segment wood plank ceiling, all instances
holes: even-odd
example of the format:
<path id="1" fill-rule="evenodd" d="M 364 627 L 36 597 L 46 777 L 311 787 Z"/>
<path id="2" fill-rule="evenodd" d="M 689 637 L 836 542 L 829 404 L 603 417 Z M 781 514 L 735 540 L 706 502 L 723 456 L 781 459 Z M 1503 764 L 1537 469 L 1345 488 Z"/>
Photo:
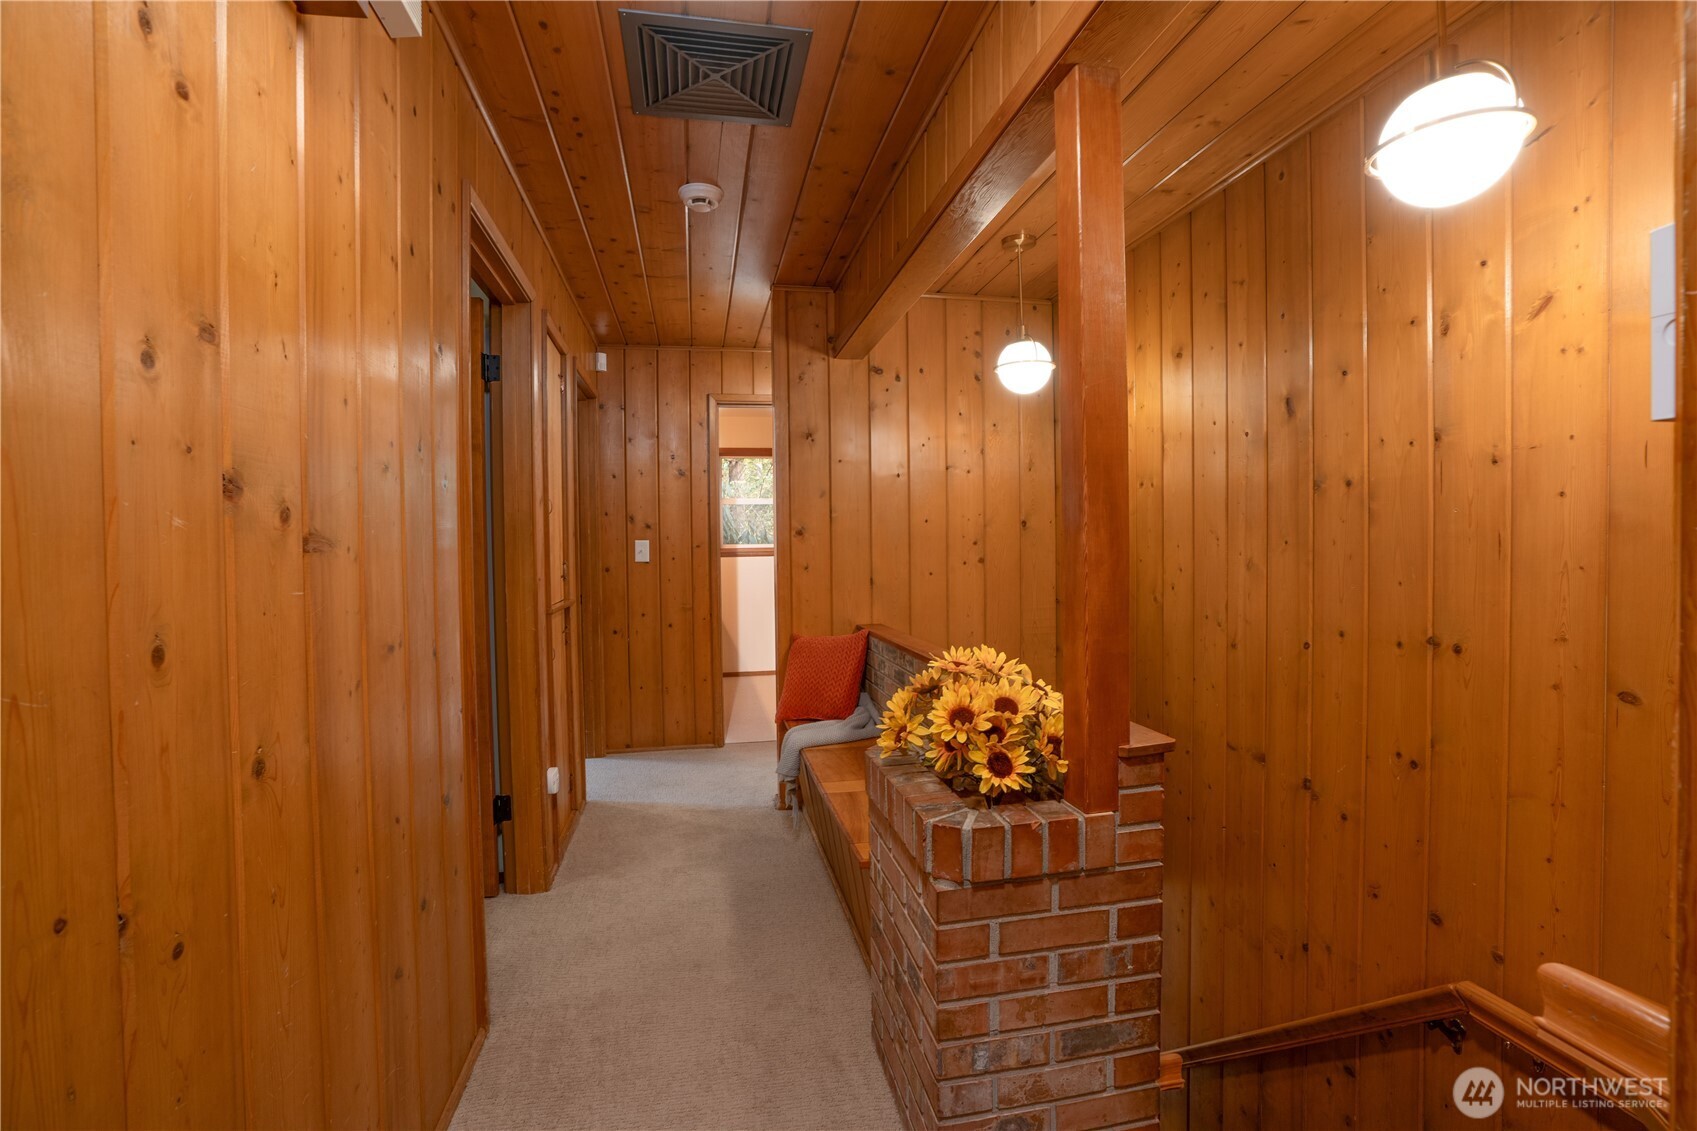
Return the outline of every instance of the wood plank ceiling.
<path id="1" fill-rule="evenodd" d="M 438 6 L 580 307 L 599 340 L 635 344 L 753 347 L 770 343 L 770 288 L 774 284 L 831 286 L 890 188 L 895 173 L 984 16 L 985 3 L 932 0 L 825 4 L 788 0 L 731 0 L 725 3 L 548 3 L 531 0 L 477 0 Z M 632 111 L 618 18 L 621 6 L 811 28 L 813 34 L 794 121 L 789 128 L 637 116 Z M 712 214 L 686 214 L 676 190 L 688 181 L 708 181 L 724 189 L 724 203 Z"/>
<path id="2" fill-rule="evenodd" d="M 1125 42 L 1126 59 L 1113 59 L 1122 69 L 1122 143 L 1128 247 L 1272 152 L 1398 60 L 1426 44 L 1438 27 L 1438 3 L 1371 0 L 1262 0 L 1256 3 L 1177 2 L 1153 53 L 1144 38 Z M 1016 287 L 1015 267 L 1000 247 L 1003 236 L 1022 230 L 1040 233 L 1037 247 L 1025 257 L 1026 294 L 1052 298 L 1057 292 L 1056 186 L 1050 164 L 938 279 L 935 291 L 1012 297 Z M 1474 5 L 1471 0 L 1448 0 L 1444 8 L 1451 23 Z M 1105 10 L 1096 19 L 1118 17 Z"/>

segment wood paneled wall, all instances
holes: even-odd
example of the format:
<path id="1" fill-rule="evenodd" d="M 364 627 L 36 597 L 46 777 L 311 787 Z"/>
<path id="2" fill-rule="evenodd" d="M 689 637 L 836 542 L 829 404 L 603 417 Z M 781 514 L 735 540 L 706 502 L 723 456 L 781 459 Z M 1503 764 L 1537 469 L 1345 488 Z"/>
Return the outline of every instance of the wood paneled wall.
<path id="1" fill-rule="evenodd" d="M 433 17 L 424 38 L 392 43 L 375 21 L 298 16 L 291 4 L 4 4 L 4 330 L 4 1123 L 10 1127 L 411 1126 L 438 1122 L 483 1032 L 482 914 L 473 865 L 475 770 L 464 759 L 459 608 L 458 391 L 465 306 L 464 185 L 476 189 L 578 353 L 590 343 Z"/>
<path id="2" fill-rule="evenodd" d="M 932 297 L 922 299 L 862 362 L 830 358 L 831 293 L 821 290 L 778 288 L 774 293 L 774 385 L 782 530 L 777 559 L 779 668 L 792 634 L 841 633 L 869 620 L 900 629 L 939 646 L 985 642 L 1026 659 L 1038 674 L 1053 678 L 1056 671 L 1056 564 L 1057 504 L 1053 386 L 1027 398 L 1009 393 L 994 376 L 994 361 L 1004 344 L 1018 337 L 1019 311 L 1015 301 Z M 1032 336 L 1049 344 L 1053 319 L 1049 303 L 1030 303 L 1025 316 Z"/>
<path id="3" fill-rule="evenodd" d="M 1417 59 L 1130 252 L 1137 719 L 1177 736 L 1168 791 L 1163 1046 L 1176 1046 L 1462 978 L 1536 1008 L 1536 966 L 1560 960 L 1663 1002 L 1669 995 L 1676 591 L 1672 425 L 1649 420 L 1648 231 L 1673 219 L 1675 11 L 1672 4 L 1487 5 L 1451 34 L 1459 57 L 1507 61 L 1539 127 L 1509 179 L 1473 202 L 1433 214 L 1405 207 L 1361 174 L 1363 156 L 1388 112 L 1429 74 L 1430 56 Z M 1168 1127 L 1471 1127 L 1450 1108 L 1457 1064 L 1502 1059 L 1474 1044 L 1463 1062 L 1433 1037 L 1407 1033 L 1226 1072 L 1194 1072 L 1189 1092 L 1169 1098 Z"/>
<path id="4" fill-rule="evenodd" d="M 600 521 L 594 536 L 598 561 L 585 584 L 598 587 L 597 628 L 604 750 L 713 744 L 716 697 L 723 693 L 712 673 L 712 648 L 719 626 L 713 622 L 710 565 L 713 539 L 707 419 L 709 395 L 771 394 L 773 361 L 766 351 L 664 348 L 609 349 L 608 368 L 599 378 L 592 433 L 584 437 L 583 505 Z M 650 562 L 634 562 L 634 540 L 650 541 Z"/>

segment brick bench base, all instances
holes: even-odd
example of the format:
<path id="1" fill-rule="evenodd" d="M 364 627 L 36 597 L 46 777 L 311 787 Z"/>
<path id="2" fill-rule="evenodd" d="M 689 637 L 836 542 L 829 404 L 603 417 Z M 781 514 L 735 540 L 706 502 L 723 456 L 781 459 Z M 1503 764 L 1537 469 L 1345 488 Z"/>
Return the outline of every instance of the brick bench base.
<path id="1" fill-rule="evenodd" d="M 1163 755 L 1142 753 L 1121 757 L 1119 813 L 1085 814 L 1067 803 L 1046 802 L 981 809 L 960 798 L 910 757 L 880 760 L 874 750 L 866 757 L 871 838 L 871 949 L 874 1037 L 907 1128 L 995 1128 L 999 1131 L 1074 1131 L 1085 1128 L 1154 1126 L 1157 1110 Z"/>

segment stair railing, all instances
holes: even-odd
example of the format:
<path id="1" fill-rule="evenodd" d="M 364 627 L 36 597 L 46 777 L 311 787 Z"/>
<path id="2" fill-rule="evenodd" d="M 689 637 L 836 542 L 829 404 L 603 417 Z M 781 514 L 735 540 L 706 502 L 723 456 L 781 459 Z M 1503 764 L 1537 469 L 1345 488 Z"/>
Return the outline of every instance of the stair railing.
<path id="1" fill-rule="evenodd" d="M 1650 1128 L 1669 1127 L 1670 1060 L 1669 1019 L 1665 1007 L 1570 967 L 1552 963 L 1537 970 L 1544 1012 L 1536 1016 L 1470 981 L 1457 982 L 1161 1053 L 1160 1086 L 1163 1090 L 1185 1087 L 1185 1072 L 1198 1065 L 1217 1064 L 1422 1024 L 1442 1034 L 1459 1054 L 1470 1023 L 1530 1055 L 1535 1073 L 1551 1073 L 1582 1082 L 1586 1094 L 1609 1100 Z"/>

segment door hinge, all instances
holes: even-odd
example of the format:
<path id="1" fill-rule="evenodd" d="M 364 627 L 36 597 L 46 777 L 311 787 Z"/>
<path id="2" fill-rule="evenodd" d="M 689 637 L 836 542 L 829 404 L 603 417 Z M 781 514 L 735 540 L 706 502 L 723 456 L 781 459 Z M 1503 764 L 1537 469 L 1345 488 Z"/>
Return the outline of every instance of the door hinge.
<path id="1" fill-rule="evenodd" d="M 497 794 L 493 800 L 493 820 L 496 825 L 513 821 L 513 808 L 511 795 Z"/>
<path id="2" fill-rule="evenodd" d="M 487 383 L 500 381 L 501 377 L 501 359 L 499 355 L 485 353 L 481 355 L 482 361 L 482 380 Z"/>

